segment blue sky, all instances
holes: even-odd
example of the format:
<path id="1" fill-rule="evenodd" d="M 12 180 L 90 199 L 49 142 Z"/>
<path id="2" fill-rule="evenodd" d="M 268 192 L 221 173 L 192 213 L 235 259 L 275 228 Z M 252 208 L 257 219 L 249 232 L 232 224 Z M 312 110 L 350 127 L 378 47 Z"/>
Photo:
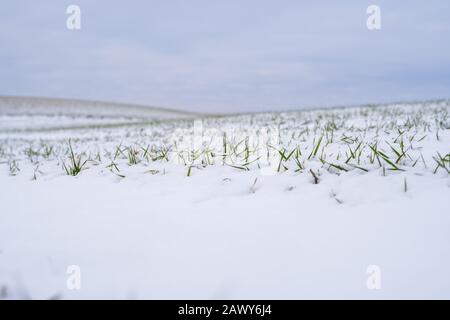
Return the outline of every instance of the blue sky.
<path id="1" fill-rule="evenodd" d="M 308 107 L 440 98 L 450 98 L 450 1 L 361 1 L 239 0 L 95 1 L 38 1 L 8 0 L 0 4 L 0 94 L 76 98 L 139 103 L 196 111 L 225 112 L 297 109 Z M 66 7 L 71 4 L 80 5 L 82 13 L 82 30 L 71 31 L 66 28 Z M 370 32 L 366 27 L 366 9 L 371 3 L 381 7 L 382 30 Z"/>

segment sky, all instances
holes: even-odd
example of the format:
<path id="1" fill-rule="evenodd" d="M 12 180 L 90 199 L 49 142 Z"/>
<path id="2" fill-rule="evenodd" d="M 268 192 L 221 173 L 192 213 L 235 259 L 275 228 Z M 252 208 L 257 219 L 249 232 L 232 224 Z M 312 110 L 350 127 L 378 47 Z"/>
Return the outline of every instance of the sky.
<path id="1" fill-rule="evenodd" d="M 74 0 L 70 1 L 52 0 L 5 0 L 0 3 L 0 95 L 38 96 L 127 102 L 201 112 L 229 112 L 272 111 L 330 106 L 450 98 L 450 0 L 411 1 L 373 1 L 229 0 L 162 0 L 154 1 Z M 67 7 L 73 3 L 81 8 L 81 30 L 70 30 L 66 27 Z M 368 5 L 377 4 L 381 10 L 381 30 L 369 30 L 366 25 Z"/>

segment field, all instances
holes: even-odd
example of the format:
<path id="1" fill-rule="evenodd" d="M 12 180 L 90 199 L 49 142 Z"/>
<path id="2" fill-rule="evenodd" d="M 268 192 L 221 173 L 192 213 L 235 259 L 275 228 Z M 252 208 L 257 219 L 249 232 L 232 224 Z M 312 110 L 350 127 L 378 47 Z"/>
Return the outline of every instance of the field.
<path id="1" fill-rule="evenodd" d="M 121 108 L 99 114 L 64 112 L 55 117 L 49 112 L 32 113 L 33 107 L 0 112 L 0 298 L 72 299 L 87 298 L 277 298 L 450 298 L 450 196 L 450 101 L 431 101 L 405 104 L 373 105 L 287 112 L 213 116 L 156 112 L 154 116 L 144 116 L 142 112 L 124 115 Z M 81 289 L 72 291 L 66 286 L 68 267 L 74 265 L 81 269 Z M 380 270 L 381 286 L 373 291 L 367 283 L 374 266 Z"/>

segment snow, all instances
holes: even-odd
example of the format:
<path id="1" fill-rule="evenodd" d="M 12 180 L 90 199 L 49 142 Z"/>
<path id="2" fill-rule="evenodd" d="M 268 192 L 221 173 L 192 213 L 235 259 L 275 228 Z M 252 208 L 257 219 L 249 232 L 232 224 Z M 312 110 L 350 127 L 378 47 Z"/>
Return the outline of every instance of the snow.
<path id="1" fill-rule="evenodd" d="M 403 130 L 406 118 L 414 118 L 422 124 L 404 134 L 406 142 L 417 130 L 407 157 L 402 158 L 398 165 L 405 171 L 384 170 L 368 160 L 369 150 L 364 148 L 361 166 L 370 170 L 335 171 L 315 158 L 304 161 L 305 169 L 296 172 L 294 161 L 284 163 L 290 169 L 265 175 L 253 162 L 248 171 L 221 164 L 221 157 L 212 165 L 195 164 L 187 177 L 188 166 L 171 161 L 142 161 L 128 166 L 126 156 L 116 158 L 120 173 L 108 166 L 117 145 L 146 144 L 165 145 L 172 137 L 176 129 L 191 128 L 192 123 L 183 121 L 141 126 L 63 130 L 52 132 L 12 132 L 0 134 L 1 153 L 0 176 L 0 288 L 4 287 L 4 298 L 63 299 L 129 298 L 136 299 L 248 299 L 353 298 L 359 299 L 426 298 L 450 299 L 450 256 L 449 175 L 442 167 L 434 174 L 435 164 L 432 158 L 438 152 L 444 156 L 449 152 L 448 103 L 433 103 L 423 105 L 307 111 L 298 113 L 249 115 L 203 120 L 204 129 L 237 127 L 244 136 L 254 127 L 277 124 L 290 130 L 281 129 L 283 146 L 289 145 L 285 138 L 310 126 L 311 133 L 301 138 L 302 154 L 307 158 L 320 132 L 314 133 L 314 119 L 324 124 L 332 114 L 343 116 L 334 135 L 357 135 L 367 142 L 378 140 L 385 153 L 393 155 L 382 140 L 392 141 L 400 134 L 386 123 L 393 121 Z M 102 160 L 97 163 L 91 162 L 76 177 L 65 175 L 61 162 L 67 163 L 67 138 L 71 138 L 75 152 L 94 158 L 97 151 L 101 151 Z M 78 265 L 81 271 L 81 290 L 70 290 L 67 286 L 67 266 Z M 36 149 L 42 144 L 55 146 L 55 154 L 45 159 L 40 155 L 28 160 L 25 149 L 31 145 Z M 369 291 L 367 267 L 379 266 L 381 273 L 381 289 Z M 348 147 L 336 139 L 323 150 L 328 162 L 341 150 L 343 156 Z M 20 171 L 11 176 L 10 163 L 15 159 Z M 310 169 L 318 175 L 320 183 L 314 184 Z M 419 154 L 423 155 L 426 165 L 420 160 L 412 166 Z M 239 157 L 229 157 L 237 166 Z M 427 136 L 418 142 L 426 131 Z"/>

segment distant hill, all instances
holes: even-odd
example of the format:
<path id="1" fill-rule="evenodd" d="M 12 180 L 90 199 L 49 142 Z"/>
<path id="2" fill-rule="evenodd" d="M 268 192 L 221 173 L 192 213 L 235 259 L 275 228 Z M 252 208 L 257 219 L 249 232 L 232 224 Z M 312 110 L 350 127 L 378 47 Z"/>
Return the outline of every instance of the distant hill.
<path id="1" fill-rule="evenodd" d="M 13 116 L 24 115 L 63 116 L 103 118 L 103 117 L 112 118 L 130 118 L 147 120 L 156 119 L 173 119 L 199 117 L 200 114 L 143 105 L 96 101 L 69 99 L 11 96 L 0 96 L 0 115 L 9 115 Z"/>

